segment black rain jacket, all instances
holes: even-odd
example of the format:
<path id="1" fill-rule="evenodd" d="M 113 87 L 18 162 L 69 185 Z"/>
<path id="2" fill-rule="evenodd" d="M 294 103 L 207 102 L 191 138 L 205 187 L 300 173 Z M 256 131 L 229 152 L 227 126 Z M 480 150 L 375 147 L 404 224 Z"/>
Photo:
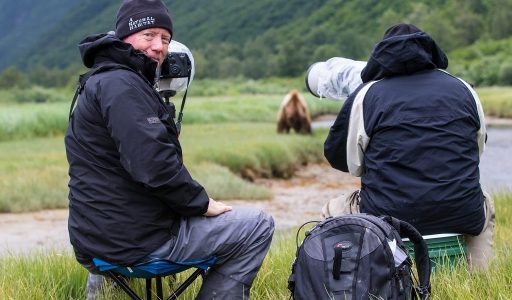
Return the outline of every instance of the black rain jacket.
<path id="1" fill-rule="evenodd" d="M 102 34 L 88 37 L 80 43 L 79 48 L 85 66 L 92 69 L 107 65 L 109 69 L 91 76 L 80 94 L 65 136 L 66 153 L 69 164 L 69 232 L 71 242 L 76 252 L 89 257 L 97 257 L 112 263 L 127 265 L 133 264 L 153 251 L 170 239 L 177 230 L 179 216 L 198 216 L 206 212 L 209 198 L 203 187 L 193 180 L 183 163 L 181 146 L 178 140 L 176 128 L 167 108 L 153 86 L 155 75 L 156 63 L 130 45 L 111 35 Z"/>

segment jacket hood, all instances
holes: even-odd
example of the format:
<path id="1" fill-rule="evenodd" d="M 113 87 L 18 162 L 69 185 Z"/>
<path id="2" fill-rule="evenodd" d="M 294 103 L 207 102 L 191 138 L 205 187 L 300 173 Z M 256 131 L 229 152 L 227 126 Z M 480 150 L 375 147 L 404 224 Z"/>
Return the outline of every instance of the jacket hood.
<path id="1" fill-rule="evenodd" d="M 435 68 L 446 69 L 448 65 L 448 59 L 446 55 L 430 36 L 413 25 L 407 24 L 397 24 L 387 30 L 382 41 L 377 44 L 373 50 L 366 66 L 361 73 L 361 78 L 364 83 L 374 80 L 378 80 L 387 77 L 410 74 Z"/>
<path id="2" fill-rule="evenodd" d="M 86 67 L 91 68 L 97 65 L 108 63 L 114 63 L 124 65 L 143 75 L 149 82 L 154 83 L 156 70 L 158 64 L 150 58 L 145 55 L 140 51 L 135 49 L 132 45 L 124 42 L 111 34 L 95 34 L 87 37 L 79 43 L 79 49 L 83 63 Z"/>

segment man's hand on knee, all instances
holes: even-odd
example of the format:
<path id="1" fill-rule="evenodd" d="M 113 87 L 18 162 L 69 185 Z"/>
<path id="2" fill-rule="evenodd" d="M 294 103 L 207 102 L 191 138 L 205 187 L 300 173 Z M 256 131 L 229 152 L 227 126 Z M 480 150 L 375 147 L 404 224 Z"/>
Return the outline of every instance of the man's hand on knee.
<path id="1" fill-rule="evenodd" d="M 204 215 L 204 216 L 211 217 L 219 215 L 225 212 L 233 210 L 232 209 L 232 207 L 225 204 L 221 202 L 216 201 L 210 198 L 208 207 L 207 211 Z"/>

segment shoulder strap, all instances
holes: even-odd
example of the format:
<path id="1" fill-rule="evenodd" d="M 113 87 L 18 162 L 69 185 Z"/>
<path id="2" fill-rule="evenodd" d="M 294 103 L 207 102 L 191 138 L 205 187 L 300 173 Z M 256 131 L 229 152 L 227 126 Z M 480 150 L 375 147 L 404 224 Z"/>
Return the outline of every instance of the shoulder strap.
<path id="1" fill-rule="evenodd" d="M 185 91 L 180 108 L 180 110 L 176 124 L 178 136 L 179 136 L 181 129 L 181 124 L 183 116 L 183 111 L 186 100 L 187 95 L 189 87 L 191 76 L 190 72 L 187 79 L 187 88 Z"/>
<path id="2" fill-rule="evenodd" d="M 415 259 L 419 280 L 419 285 L 416 290 L 420 297 L 420 299 L 429 299 L 431 291 L 430 279 L 431 271 L 431 264 L 428 252 L 428 247 L 422 236 L 415 227 L 408 223 L 390 216 L 383 216 L 381 218 L 395 228 L 401 236 L 406 236 L 414 245 Z"/>
<path id="3" fill-rule="evenodd" d="M 75 107 L 76 101 L 78 97 L 78 96 L 82 91 L 83 90 L 88 79 L 93 75 L 110 70 L 121 69 L 133 70 L 129 68 L 118 64 L 106 64 L 92 69 L 85 73 L 80 75 L 78 81 L 76 90 L 72 100 L 69 113 L 68 120 L 68 122 L 71 118 L 72 113 Z"/>

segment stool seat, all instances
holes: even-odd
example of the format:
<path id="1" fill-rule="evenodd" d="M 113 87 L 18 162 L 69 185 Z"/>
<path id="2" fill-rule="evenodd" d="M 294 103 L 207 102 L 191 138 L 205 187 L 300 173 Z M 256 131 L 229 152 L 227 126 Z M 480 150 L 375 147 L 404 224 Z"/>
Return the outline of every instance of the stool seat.
<path id="1" fill-rule="evenodd" d="M 178 273 L 193 267 L 198 269 L 207 270 L 216 261 L 216 257 L 212 257 L 210 258 L 196 261 L 178 262 L 172 262 L 165 260 L 157 260 L 149 262 L 137 264 L 133 266 L 120 266 L 112 264 L 98 258 L 93 258 L 93 262 L 98 269 L 103 272 L 111 270 L 126 277 L 135 278 L 153 278 L 157 276 L 166 276 Z"/>
<path id="2" fill-rule="evenodd" d="M 448 266 L 453 267 L 466 260 L 467 250 L 464 235 L 456 233 L 444 233 L 440 234 L 426 235 L 423 238 L 427 244 L 429 256 L 432 263 L 432 271 L 441 266 Z M 406 238 L 403 239 L 409 253 L 414 257 L 413 251 L 414 245 Z"/>
<path id="3" fill-rule="evenodd" d="M 175 299 L 200 275 L 204 275 L 208 269 L 215 263 L 217 257 L 211 257 L 206 259 L 193 261 L 179 262 L 174 262 L 166 260 L 156 260 L 142 263 L 131 266 L 120 266 L 110 263 L 98 258 L 93 258 L 93 262 L 99 271 L 116 282 L 123 291 L 134 300 L 142 300 L 129 286 L 123 277 L 134 278 L 142 278 L 146 279 L 146 299 L 150 300 L 152 296 L 151 287 L 153 278 L 156 278 L 157 299 L 163 299 L 162 280 L 160 278 L 176 274 L 191 268 L 197 269 L 166 299 L 171 300 Z"/>

